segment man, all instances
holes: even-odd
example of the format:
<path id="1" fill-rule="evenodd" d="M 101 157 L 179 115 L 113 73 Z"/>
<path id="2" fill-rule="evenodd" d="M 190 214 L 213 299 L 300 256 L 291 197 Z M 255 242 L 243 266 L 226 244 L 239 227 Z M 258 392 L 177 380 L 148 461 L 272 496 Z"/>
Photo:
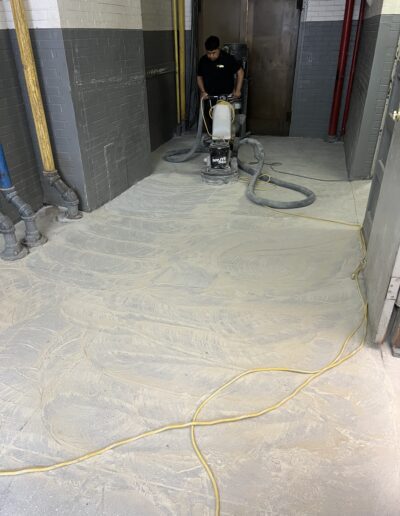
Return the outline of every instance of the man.
<path id="1" fill-rule="evenodd" d="M 200 92 L 201 98 L 206 98 L 210 95 L 231 95 L 238 98 L 240 97 L 244 78 L 244 71 L 239 62 L 232 56 L 224 52 L 220 48 L 220 42 L 218 37 L 214 36 L 209 36 L 205 42 L 206 54 L 201 57 L 198 66 L 197 82 Z M 235 81 L 235 73 L 236 75 L 236 84 Z"/>

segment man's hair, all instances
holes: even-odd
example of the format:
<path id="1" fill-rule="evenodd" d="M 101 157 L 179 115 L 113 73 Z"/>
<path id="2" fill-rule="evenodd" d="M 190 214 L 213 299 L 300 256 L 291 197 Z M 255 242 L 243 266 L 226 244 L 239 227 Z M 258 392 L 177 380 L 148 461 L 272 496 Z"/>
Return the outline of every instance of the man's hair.
<path id="1" fill-rule="evenodd" d="M 207 51 L 213 51 L 219 48 L 220 44 L 220 41 L 218 37 L 216 36 L 210 36 L 206 39 L 205 43 L 205 47 Z"/>

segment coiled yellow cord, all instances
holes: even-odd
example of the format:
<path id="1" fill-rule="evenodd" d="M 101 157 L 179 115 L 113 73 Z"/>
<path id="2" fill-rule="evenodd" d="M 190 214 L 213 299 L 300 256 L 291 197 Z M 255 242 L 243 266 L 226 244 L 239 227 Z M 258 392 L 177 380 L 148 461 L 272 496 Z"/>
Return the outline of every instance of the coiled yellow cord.
<path id="1" fill-rule="evenodd" d="M 212 135 L 210 132 L 204 113 L 203 103 L 201 103 L 201 114 L 206 131 L 209 136 L 212 137 Z M 218 104 L 223 103 L 229 105 L 231 111 L 232 121 L 232 123 L 235 117 L 235 110 L 231 103 L 230 103 L 226 101 L 220 100 L 216 103 Z M 213 115 L 213 111 L 215 107 L 215 105 L 210 107 L 209 112 L 209 116 L 212 121 Z"/>
<path id="2" fill-rule="evenodd" d="M 190 428 L 192 445 L 212 484 L 215 498 L 215 516 L 220 516 L 220 494 L 215 476 L 203 455 L 196 440 L 195 427 L 206 427 L 237 422 L 257 418 L 278 409 L 291 400 L 312 382 L 320 376 L 344 363 L 361 350 L 365 343 L 367 333 L 368 307 L 361 290 L 359 276 L 365 265 L 366 249 L 361 226 L 357 224 L 280 211 L 275 209 L 268 208 L 276 213 L 286 216 L 290 216 L 348 226 L 358 228 L 363 255 L 361 262 L 351 277 L 356 280 L 357 288 L 363 304 L 363 316 L 356 328 L 348 335 L 342 344 L 335 358 L 325 366 L 317 370 L 313 371 L 280 367 L 255 368 L 247 370 L 237 375 L 212 392 L 197 408 L 191 421 L 172 424 L 144 432 L 138 435 L 116 441 L 106 446 L 69 460 L 64 461 L 45 466 L 33 466 L 11 470 L 0 470 L 0 476 L 14 476 L 32 473 L 42 473 L 73 465 L 101 455 L 118 447 L 130 444 L 144 438 L 160 434 L 169 431 Z M 268 372 L 285 372 L 305 375 L 309 377 L 304 381 L 289 394 L 276 403 L 261 410 L 231 417 L 209 420 L 201 420 L 197 419 L 204 407 L 220 393 L 244 377 L 254 374 Z M 345 354 L 348 345 L 364 324 L 365 328 L 360 344 L 354 349 Z"/>
<path id="3" fill-rule="evenodd" d="M 216 105 L 221 104 L 229 106 L 229 108 L 231 112 L 231 121 L 233 122 L 235 118 L 235 109 L 233 105 L 229 102 L 224 100 L 218 100 L 216 104 L 215 105 L 210 107 L 209 111 L 209 115 L 212 120 L 213 116 L 213 110 L 214 110 Z"/>

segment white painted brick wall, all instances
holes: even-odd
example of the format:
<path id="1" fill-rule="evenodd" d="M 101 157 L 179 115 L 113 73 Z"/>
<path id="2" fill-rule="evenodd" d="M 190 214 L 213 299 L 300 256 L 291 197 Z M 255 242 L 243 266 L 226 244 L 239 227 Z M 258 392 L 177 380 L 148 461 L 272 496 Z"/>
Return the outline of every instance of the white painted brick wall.
<path id="1" fill-rule="evenodd" d="M 171 0 L 143 0 L 144 8 L 142 15 L 140 0 L 57 0 L 24 0 L 28 20 L 29 28 L 59 28 L 60 26 L 70 28 L 132 28 L 150 30 L 170 30 L 172 27 Z M 345 0 L 305 0 L 303 17 L 305 21 L 334 21 L 343 19 Z M 372 0 L 371 5 L 367 7 L 366 17 L 377 16 L 381 14 L 400 14 L 400 0 Z M 0 0 L 0 29 L 13 28 L 10 0 Z M 192 21 L 191 16 L 192 0 L 185 0 L 185 30 L 191 30 Z M 359 0 L 356 0 L 354 19 L 358 18 Z"/>
<path id="2" fill-rule="evenodd" d="M 366 17 L 378 16 L 381 14 L 400 14 L 400 0 L 373 0 L 367 8 L 366 13 Z"/>
<path id="3" fill-rule="evenodd" d="M 60 28 L 60 18 L 57 0 L 24 0 L 29 28 Z M 0 0 L 0 29 L 14 28 L 10 0 Z"/>
<path id="4" fill-rule="evenodd" d="M 192 0 L 185 0 L 185 30 L 191 30 L 192 28 Z"/>
<path id="5" fill-rule="evenodd" d="M 400 14 L 400 0 L 384 0 L 382 13 L 385 14 Z"/>
<path id="6" fill-rule="evenodd" d="M 335 21 L 343 19 L 345 4 L 345 0 L 306 0 L 304 7 L 305 7 L 305 12 L 304 19 L 307 21 Z M 400 0 L 371 0 L 367 6 L 365 14 L 366 18 L 383 14 L 400 14 Z M 360 0 L 356 0 L 354 11 L 354 19 L 358 19 Z"/>
<path id="7" fill-rule="evenodd" d="M 6 29 L 8 28 L 8 24 L 6 10 L 6 3 L 4 0 L 0 0 L 0 30 L 2 29 Z"/>
<path id="8" fill-rule="evenodd" d="M 172 4 L 172 0 L 142 0 L 142 10 L 143 30 L 173 30 Z"/>
<path id="9" fill-rule="evenodd" d="M 309 22 L 314 21 L 334 21 L 343 20 L 346 1 L 344 0 L 308 0 L 306 7 L 306 11 L 305 20 Z M 358 19 L 360 0 L 356 0 L 353 19 Z"/>
<path id="10" fill-rule="evenodd" d="M 142 29 L 141 0 L 58 0 L 60 12 L 61 26 L 64 28 L 102 28 L 125 29 Z"/>

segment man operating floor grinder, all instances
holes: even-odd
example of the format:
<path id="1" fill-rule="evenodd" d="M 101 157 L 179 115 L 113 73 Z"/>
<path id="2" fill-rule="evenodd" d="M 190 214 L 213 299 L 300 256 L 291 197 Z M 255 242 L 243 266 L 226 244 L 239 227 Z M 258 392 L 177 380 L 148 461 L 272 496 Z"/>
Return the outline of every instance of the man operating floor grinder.
<path id="1" fill-rule="evenodd" d="M 211 35 L 205 42 L 206 54 L 199 60 L 197 82 L 200 92 L 200 106 L 196 140 L 191 148 L 170 151 L 164 157 L 167 161 L 177 163 L 187 161 L 199 153 L 207 153 L 204 167 L 201 173 L 203 180 L 208 183 L 219 184 L 225 184 L 237 180 L 239 176 L 239 169 L 251 177 L 246 194 L 252 202 L 278 209 L 300 208 L 312 204 L 315 200 L 315 194 L 307 188 L 280 180 L 262 173 L 264 164 L 264 150 L 261 144 L 256 139 L 244 137 L 245 116 L 243 107 L 242 90 L 245 74 L 243 64 L 232 55 L 220 48 L 219 38 Z M 277 201 L 259 197 L 255 193 L 256 183 L 260 179 L 275 185 L 293 190 L 302 194 L 305 198 L 295 201 Z M 238 155 L 239 148 L 244 145 L 249 145 L 253 147 L 256 163 L 255 168 L 239 160 Z M 203 123 L 210 138 L 202 141 Z"/>

